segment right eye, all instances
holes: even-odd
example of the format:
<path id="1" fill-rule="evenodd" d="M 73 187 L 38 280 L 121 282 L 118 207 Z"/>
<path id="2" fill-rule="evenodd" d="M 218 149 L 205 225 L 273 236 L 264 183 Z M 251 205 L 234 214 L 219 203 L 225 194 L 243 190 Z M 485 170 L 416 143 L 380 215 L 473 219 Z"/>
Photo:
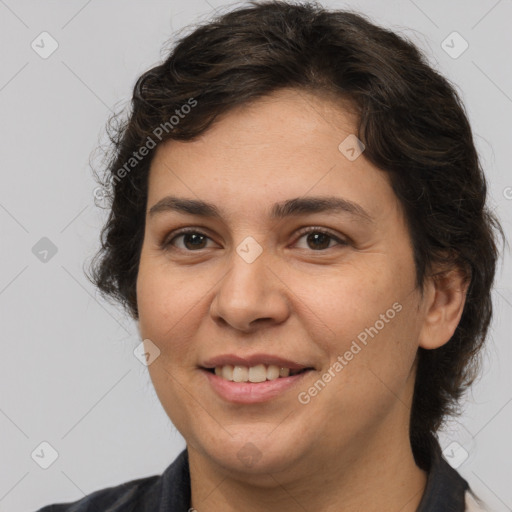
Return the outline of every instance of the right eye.
<path id="1" fill-rule="evenodd" d="M 204 246 L 206 240 L 212 240 L 207 235 L 195 229 L 190 228 L 186 228 L 171 234 L 172 238 L 166 237 L 162 244 L 162 248 L 165 250 L 174 250 L 174 248 L 184 251 L 193 252 L 198 249 L 208 248 Z M 184 247 L 176 247 L 175 241 L 182 238 Z"/>

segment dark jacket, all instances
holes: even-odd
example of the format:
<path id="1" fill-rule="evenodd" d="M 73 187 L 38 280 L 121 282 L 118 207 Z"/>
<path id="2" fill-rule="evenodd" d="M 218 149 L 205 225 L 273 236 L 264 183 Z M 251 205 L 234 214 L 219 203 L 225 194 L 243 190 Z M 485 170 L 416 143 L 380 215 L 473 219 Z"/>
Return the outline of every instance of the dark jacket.
<path id="1" fill-rule="evenodd" d="M 37 512 L 188 512 L 190 508 L 190 480 L 187 450 L 184 450 L 167 468 L 162 474 L 130 481 L 123 484 L 96 491 L 75 502 L 45 506 Z M 439 444 L 438 443 L 431 459 L 426 488 L 417 512 L 460 512 L 472 510 L 478 511 L 483 509 L 478 508 L 469 495 L 469 484 L 443 458 Z"/>

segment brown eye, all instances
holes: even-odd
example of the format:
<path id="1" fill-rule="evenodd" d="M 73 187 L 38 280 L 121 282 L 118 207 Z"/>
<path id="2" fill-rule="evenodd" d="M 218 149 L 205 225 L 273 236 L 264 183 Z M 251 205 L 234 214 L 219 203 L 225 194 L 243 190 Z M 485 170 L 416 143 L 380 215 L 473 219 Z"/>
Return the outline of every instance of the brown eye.
<path id="1" fill-rule="evenodd" d="M 306 237 L 307 243 L 307 248 L 311 249 L 315 251 L 321 251 L 332 247 L 330 245 L 331 241 L 337 242 L 337 245 L 348 245 L 347 242 L 335 236 L 329 232 L 315 228 L 308 228 L 301 231 L 302 236 L 300 238 Z"/>
<path id="2" fill-rule="evenodd" d="M 201 232 L 196 230 L 188 229 L 190 230 L 183 230 L 177 233 L 171 238 L 164 241 L 162 245 L 164 249 L 170 249 L 171 246 L 181 250 L 190 251 L 198 250 L 206 248 L 205 244 L 209 238 L 208 236 Z M 177 248 L 175 241 L 179 239 L 183 239 L 183 246 Z"/>

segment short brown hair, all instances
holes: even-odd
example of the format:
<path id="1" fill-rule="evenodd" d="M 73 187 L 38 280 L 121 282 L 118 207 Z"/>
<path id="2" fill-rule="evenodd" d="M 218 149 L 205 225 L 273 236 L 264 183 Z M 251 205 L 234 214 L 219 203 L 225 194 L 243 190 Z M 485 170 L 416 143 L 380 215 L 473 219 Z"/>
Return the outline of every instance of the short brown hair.
<path id="1" fill-rule="evenodd" d="M 363 14 L 346 11 L 330 11 L 312 2 L 291 4 L 275 0 L 256 2 L 219 16 L 178 40 L 164 62 L 143 74 L 134 87 L 131 112 L 125 121 L 110 127 L 112 151 L 104 182 L 111 192 L 110 214 L 102 232 L 102 247 L 92 264 L 92 279 L 102 292 L 117 299 L 137 318 L 136 280 L 144 231 L 149 168 L 154 151 L 136 163 L 133 170 L 125 167 L 133 153 L 160 134 L 158 144 L 168 139 L 191 140 L 206 131 L 218 115 L 286 87 L 348 99 L 356 107 L 359 119 L 358 136 L 365 146 L 364 157 L 389 175 L 395 193 L 404 208 L 413 245 L 418 285 L 420 289 L 436 262 L 463 268 L 470 282 L 462 318 L 451 340 L 434 351 L 420 348 L 410 424 L 410 440 L 417 465 L 426 470 L 433 437 L 447 414 L 456 414 L 459 399 L 477 376 L 477 356 L 484 342 L 492 314 L 491 292 L 497 259 L 496 235 L 503 232 L 499 223 L 486 206 L 486 184 L 463 105 L 453 86 L 431 67 L 415 45 L 402 36 L 371 23 Z M 175 124 L 168 122 L 176 111 L 192 99 L 198 104 Z"/>

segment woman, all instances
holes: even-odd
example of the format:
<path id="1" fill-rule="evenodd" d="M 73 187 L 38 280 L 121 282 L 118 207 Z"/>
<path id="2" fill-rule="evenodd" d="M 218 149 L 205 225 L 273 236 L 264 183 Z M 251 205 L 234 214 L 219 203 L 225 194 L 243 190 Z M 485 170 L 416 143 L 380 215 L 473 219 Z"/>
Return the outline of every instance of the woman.
<path id="1" fill-rule="evenodd" d="M 502 228 L 486 207 L 486 184 L 463 105 L 451 85 L 431 68 L 414 44 L 352 12 L 326 10 L 314 4 L 293 4 L 260 1 L 217 18 L 181 39 L 166 60 L 140 77 L 134 89 L 132 114 L 112 139 L 116 144 L 105 182 L 112 192 L 111 211 L 91 277 L 103 292 L 118 299 L 137 321 L 151 378 L 164 409 L 188 446 L 164 473 L 98 491 L 75 503 L 47 506 L 41 511 L 299 511 L 443 511 L 483 510 L 465 480 L 444 460 L 436 433 L 475 377 L 475 359 L 484 341 L 492 313 L 490 292 L 497 258 L 496 237 Z"/>

